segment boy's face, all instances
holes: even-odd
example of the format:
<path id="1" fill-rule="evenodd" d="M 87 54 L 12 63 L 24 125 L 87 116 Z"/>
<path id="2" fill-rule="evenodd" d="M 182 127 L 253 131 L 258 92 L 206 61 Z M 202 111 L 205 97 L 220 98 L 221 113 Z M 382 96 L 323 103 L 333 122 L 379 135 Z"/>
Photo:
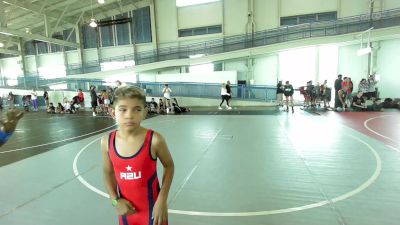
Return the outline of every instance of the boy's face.
<path id="1" fill-rule="evenodd" d="M 136 98 L 120 98 L 115 106 L 115 107 L 112 111 L 112 115 L 115 120 L 120 127 L 121 129 L 128 130 L 133 130 L 139 127 L 140 127 L 141 122 L 146 116 L 147 111 L 144 106 L 142 101 Z"/>

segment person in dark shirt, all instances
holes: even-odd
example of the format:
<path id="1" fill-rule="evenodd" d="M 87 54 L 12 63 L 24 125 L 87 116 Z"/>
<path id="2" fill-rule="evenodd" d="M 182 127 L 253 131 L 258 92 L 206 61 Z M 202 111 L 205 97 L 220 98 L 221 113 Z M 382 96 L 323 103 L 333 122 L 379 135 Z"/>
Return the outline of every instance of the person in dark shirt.
<path id="1" fill-rule="evenodd" d="M 335 108 L 339 107 L 340 103 L 338 91 L 342 89 L 342 76 L 343 75 L 339 74 L 337 79 L 336 79 L 334 84 L 335 92 L 335 99 L 334 108 Z"/>
<path id="2" fill-rule="evenodd" d="M 93 85 L 91 86 L 90 87 L 91 103 L 93 114 L 93 116 L 96 116 L 96 111 L 98 98 L 95 90 L 95 86 Z"/>
<path id="3" fill-rule="evenodd" d="M 149 112 L 152 113 L 157 113 L 158 111 L 158 105 L 154 98 L 152 98 L 150 103 L 149 104 L 150 108 L 149 106 Z"/>
<path id="4" fill-rule="evenodd" d="M 279 81 L 277 85 L 277 90 L 276 92 L 277 96 L 277 100 L 278 106 L 283 106 L 283 101 L 284 85 L 283 86 L 282 81 Z"/>
<path id="5" fill-rule="evenodd" d="M 45 104 L 47 108 L 49 105 L 49 96 L 47 91 L 44 87 L 43 99 L 44 97 Z"/>
<path id="6" fill-rule="evenodd" d="M 365 101 L 363 97 L 363 92 L 361 91 L 359 91 L 355 97 L 354 95 L 352 102 L 352 106 L 353 110 L 358 111 L 365 111 L 367 108 L 366 104 L 365 106 Z"/>
<path id="7" fill-rule="evenodd" d="M 54 105 L 52 104 L 54 103 L 49 103 L 49 106 L 47 108 L 47 113 L 49 113 L 54 114 L 56 111 L 56 109 Z"/>
<path id="8" fill-rule="evenodd" d="M 232 109 L 230 101 L 232 97 L 232 93 L 230 83 L 230 82 L 228 79 L 226 86 L 227 96 L 228 94 L 227 99 L 226 101 L 230 104 L 227 104 L 228 106 L 227 110 L 228 108 L 228 110 Z"/>
<path id="9" fill-rule="evenodd" d="M 286 103 L 287 110 L 286 108 L 287 113 L 289 110 L 289 101 L 290 99 L 290 104 L 292 109 L 292 113 L 294 113 L 293 100 L 294 89 L 292 85 L 288 82 L 290 81 L 286 81 L 286 83 L 284 87 L 284 92 Z"/>

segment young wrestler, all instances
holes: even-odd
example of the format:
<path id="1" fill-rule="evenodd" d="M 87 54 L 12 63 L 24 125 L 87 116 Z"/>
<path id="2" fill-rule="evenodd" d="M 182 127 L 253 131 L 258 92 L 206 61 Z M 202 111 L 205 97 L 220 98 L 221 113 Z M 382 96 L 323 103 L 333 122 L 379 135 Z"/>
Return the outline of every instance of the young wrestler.
<path id="1" fill-rule="evenodd" d="M 135 87 L 120 87 L 115 91 L 112 115 L 119 127 L 119 129 L 102 138 L 101 147 L 104 161 L 103 166 L 104 181 L 113 205 L 116 209 L 119 216 L 119 220 L 120 224 L 129 225 L 140 225 L 147 224 L 166 225 L 168 213 L 167 204 L 167 199 L 174 172 L 174 164 L 166 143 L 163 137 L 158 133 L 141 126 L 141 121 L 145 118 L 147 110 L 145 110 L 146 99 L 143 91 Z M 163 176 L 161 190 L 159 186 L 156 166 L 158 158 L 163 166 Z"/>

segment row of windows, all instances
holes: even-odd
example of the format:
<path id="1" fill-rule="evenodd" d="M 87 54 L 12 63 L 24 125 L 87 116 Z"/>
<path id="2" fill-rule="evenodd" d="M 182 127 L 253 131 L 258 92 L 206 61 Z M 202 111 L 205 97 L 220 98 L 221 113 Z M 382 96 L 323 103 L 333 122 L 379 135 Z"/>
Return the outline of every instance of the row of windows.
<path id="1" fill-rule="evenodd" d="M 311 14 L 301 15 L 286 17 L 281 17 L 280 22 L 281 26 L 285 26 L 296 25 L 300 24 L 316 22 L 327 21 L 332 21 L 337 20 L 337 12 L 327 12 L 323 13 L 317 13 Z"/>
<path id="2" fill-rule="evenodd" d="M 83 27 L 84 48 L 97 48 L 97 41 L 99 38 L 99 47 L 105 47 L 123 45 L 131 44 L 136 43 L 148 43 L 152 41 L 151 29 L 150 8 L 146 7 L 131 12 L 125 13 L 104 19 L 99 22 L 101 23 L 106 23 L 113 20 L 124 21 L 124 22 L 106 26 L 99 26 L 98 28 L 94 29 L 88 26 Z"/>
<path id="3" fill-rule="evenodd" d="M 222 25 L 215 25 L 213 26 L 201 27 L 185 29 L 180 29 L 178 33 L 179 35 L 179 37 L 185 37 L 192 36 L 209 34 L 222 33 Z"/>
<path id="4" fill-rule="evenodd" d="M 99 24 L 112 20 L 121 20 L 125 22 L 110 25 L 100 26 L 93 28 L 85 24 L 81 29 L 83 37 L 83 45 L 85 49 L 92 48 L 97 48 L 97 46 L 102 47 L 125 45 L 136 43 L 148 43 L 152 41 L 151 33 L 150 10 L 149 6 L 140 9 L 110 17 L 99 21 Z M 49 53 L 60 52 L 64 49 L 65 51 L 74 50 L 77 48 L 68 47 L 52 44 L 45 42 L 31 41 L 25 43 L 25 47 L 26 55 L 44 54 Z M 61 33 L 54 33 L 53 38 L 70 41 L 76 43 L 76 34 L 75 30 L 69 29 L 64 31 Z"/>

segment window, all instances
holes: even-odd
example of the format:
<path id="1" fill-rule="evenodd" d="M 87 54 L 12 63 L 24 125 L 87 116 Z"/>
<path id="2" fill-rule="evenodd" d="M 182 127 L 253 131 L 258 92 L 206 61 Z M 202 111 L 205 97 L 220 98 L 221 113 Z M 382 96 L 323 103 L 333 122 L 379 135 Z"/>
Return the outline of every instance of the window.
<path id="1" fill-rule="evenodd" d="M 179 37 L 183 37 L 192 36 L 202 35 L 218 33 L 222 33 L 222 25 L 213 25 L 215 26 L 202 27 L 186 29 L 180 29 L 178 33 L 179 33 Z"/>
<path id="2" fill-rule="evenodd" d="M 193 36 L 193 30 L 191 29 L 181 29 L 183 30 L 179 30 L 179 37 Z"/>
<path id="3" fill-rule="evenodd" d="M 65 30 L 63 32 L 63 40 L 76 43 L 77 42 L 76 39 L 76 33 L 75 29 L 71 29 L 73 28 Z M 76 50 L 76 48 L 64 46 L 65 51 Z M 72 30 L 72 34 L 71 32 Z"/>
<path id="4" fill-rule="evenodd" d="M 57 52 L 61 52 L 63 47 L 60 45 L 54 44 L 50 44 L 51 51 L 52 53 Z M 52 34 L 52 38 L 56 39 L 63 40 L 63 36 L 62 34 L 57 32 L 57 34 L 56 32 L 53 36 Z"/>
<path id="5" fill-rule="evenodd" d="M 329 12 L 325 13 L 321 13 L 317 14 L 317 21 L 330 21 L 337 20 L 337 13 L 335 12 Z"/>
<path id="6" fill-rule="evenodd" d="M 315 14 L 311 14 L 309 15 L 303 15 L 299 16 L 299 24 L 307 23 L 311 23 L 316 21 L 316 16 Z"/>
<path id="7" fill-rule="evenodd" d="M 34 45 L 33 41 L 28 41 L 30 42 L 25 42 L 25 54 L 28 55 L 36 55 L 36 51 L 35 44 Z"/>
<path id="8" fill-rule="evenodd" d="M 36 41 L 37 51 L 38 49 L 38 54 L 44 54 L 49 53 L 48 44 L 49 43 Z"/>
<path id="9" fill-rule="evenodd" d="M 134 23 L 132 23 L 132 38 L 135 38 L 135 43 L 147 43 L 152 42 L 151 29 L 150 11 L 150 7 L 143 7 L 145 8 L 138 9 L 133 11 L 133 17 Z"/>
<path id="10" fill-rule="evenodd" d="M 222 26 L 220 25 L 216 25 L 218 26 L 214 26 L 208 27 L 208 34 L 221 33 L 222 33 Z"/>
<path id="11" fill-rule="evenodd" d="M 207 3 L 221 1 L 219 0 L 176 0 L 176 6 L 178 7 L 182 7 L 186 6 L 202 4 Z"/>
<path id="12" fill-rule="evenodd" d="M 100 30 L 101 42 L 101 46 L 103 47 L 114 46 L 114 36 L 113 32 L 112 25 L 108 25 L 104 26 L 99 26 Z M 110 18 L 106 18 L 102 20 L 101 19 L 100 23 L 102 22 L 109 21 L 112 19 Z"/>
<path id="13" fill-rule="evenodd" d="M 327 12 L 323 13 L 319 13 L 311 14 L 301 15 L 286 17 L 281 17 L 280 22 L 281 22 L 281 26 L 288 26 L 301 24 L 308 23 L 323 21 L 328 21 L 337 20 L 337 12 Z"/>
<path id="14" fill-rule="evenodd" d="M 298 24 L 298 20 L 297 16 L 293 17 L 289 17 L 281 18 L 281 26 L 285 26 L 296 25 Z"/>
<path id="15" fill-rule="evenodd" d="M 97 48 L 97 28 L 93 28 L 87 25 L 84 25 L 82 28 L 83 31 L 82 31 L 84 42 L 83 40 L 84 47 L 85 49 L 92 48 Z"/>
<path id="16" fill-rule="evenodd" d="M 130 30 L 130 24 L 128 21 L 127 23 L 117 24 L 116 25 L 117 43 L 117 45 L 126 45 L 130 44 L 130 36 L 129 38 Z M 118 20 L 128 18 L 128 13 L 124 13 L 116 16 L 116 20 Z"/>

